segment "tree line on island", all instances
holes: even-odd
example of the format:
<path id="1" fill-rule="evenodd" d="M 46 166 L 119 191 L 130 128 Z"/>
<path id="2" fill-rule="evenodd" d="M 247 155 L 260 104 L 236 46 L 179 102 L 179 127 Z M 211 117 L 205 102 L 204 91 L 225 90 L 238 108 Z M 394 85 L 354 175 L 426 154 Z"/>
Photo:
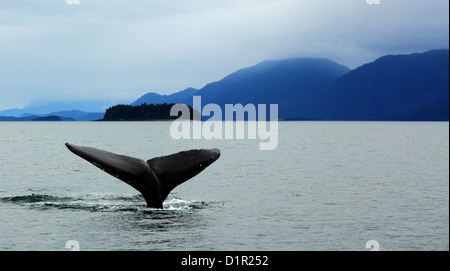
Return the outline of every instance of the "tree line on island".
<path id="1" fill-rule="evenodd" d="M 169 114 L 174 103 L 166 104 L 168 103 L 160 104 L 148 104 L 144 103 L 138 106 L 126 105 L 118 105 L 111 107 L 107 109 L 104 116 L 103 121 L 138 121 L 161 120 L 171 120 L 178 119 L 179 115 L 173 116 Z M 189 107 L 191 117 L 193 111 L 191 107 Z"/>

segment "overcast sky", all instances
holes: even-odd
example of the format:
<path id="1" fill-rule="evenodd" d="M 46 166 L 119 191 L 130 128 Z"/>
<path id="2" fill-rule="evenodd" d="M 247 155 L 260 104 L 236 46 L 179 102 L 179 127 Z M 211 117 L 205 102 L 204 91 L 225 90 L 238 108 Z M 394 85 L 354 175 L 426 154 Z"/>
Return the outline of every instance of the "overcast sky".
<path id="1" fill-rule="evenodd" d="M 368 5 L 365 0 L 144 0 L 79 0 L 80 4 L 69 5 L 73 0 L 0 0 L 0 110 L 25 106 L 35 100 L 100 100 L 131 101 L 150 91 L 162 94 L 169 94 L 190 87 L 201 88 L 206 84 L 220 79 L 238 69 L 256 64 L 262 60 L 298 57 L 323 57 L 354 68 L 387 54 L 409 53 L 449 47 L 449 0 L 380 0 L 380 4 Z"/>

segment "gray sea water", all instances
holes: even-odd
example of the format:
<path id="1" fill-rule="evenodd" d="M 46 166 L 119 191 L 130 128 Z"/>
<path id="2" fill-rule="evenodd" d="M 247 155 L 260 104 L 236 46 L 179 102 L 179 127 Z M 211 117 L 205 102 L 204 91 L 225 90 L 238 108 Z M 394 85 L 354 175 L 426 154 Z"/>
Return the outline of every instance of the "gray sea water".
<path id="1" fill-rule="evenodd" d="M 375 240 L 381 250 L 449 250 L 449 124 L 428 122 L 279 122 L 279 145 L 274 151 L 259 151 L 258 140 L 173 140 L 170 135 L 170 122 L 24 122 L 10 123 L 2 122 L 0 126 L 0 250 L 66 250 L 67 241 L 74 240 L 81 250 L 367 250 L 366 245 L 369 240 Z M 78 145 L 95 147 L 113 152 L 146 159 L 195 148 L 220 148 L 221 158 L 194 178 L 176 188 L 165 201 L 163 210 L 147 208 L 143 199 L 137 191 L 69 152 L 65 146 L 66 141 Z"/>

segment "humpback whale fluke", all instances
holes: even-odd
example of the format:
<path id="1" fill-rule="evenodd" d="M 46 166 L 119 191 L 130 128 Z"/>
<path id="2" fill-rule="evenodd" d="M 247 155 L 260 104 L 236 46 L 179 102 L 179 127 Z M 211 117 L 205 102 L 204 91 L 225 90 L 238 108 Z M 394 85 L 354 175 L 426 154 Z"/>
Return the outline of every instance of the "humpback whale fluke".
<path id="1" fill-rule="evenodd" d="M 221 152 L 217 149 L 205 149 L 184 151 L 174 154 L 151 159 L 146 162 L 140 159 L 116 154 L 98 149 L 89 147 L 76 146 L 66 143 L 66 146 L 70 151 L 93 164 L 106 172 L 130 185 L 142 194 L 146 202 L 148 207 L 163 208 L 163 202 L 171 191 L 177 186 L 198 174 L 219 158 Z"/>

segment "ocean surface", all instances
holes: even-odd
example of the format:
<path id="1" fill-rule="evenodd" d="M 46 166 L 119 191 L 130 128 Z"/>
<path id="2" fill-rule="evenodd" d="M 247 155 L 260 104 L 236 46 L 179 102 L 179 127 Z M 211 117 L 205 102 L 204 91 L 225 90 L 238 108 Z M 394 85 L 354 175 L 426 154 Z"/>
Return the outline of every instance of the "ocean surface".
<path id="1" fill-rule="evenodd" d="M 170 135 L 171 122 L 3 122 L 0 125 L 0 250 L 67 250 L 71 248 L 82 250 L 312 250 L 369 250 L 365 244 L 375 244 L 381 250 L 449 250 L 449 122 L 280 122 L 278 126 L 278 147 L 271 151 L 259 150 L 259 139 L 227 140 L 174 140 Z M 221 158 L 194 178 L 174 189 L 165 202 L 163 210 L 147 208 L 144 200 L 137 191 L 68 151 L 65 146 L 66 142 L 77 145 L 94 147 L 125 155 L 146 159 L 196 148 L 220 148 Z"/>

